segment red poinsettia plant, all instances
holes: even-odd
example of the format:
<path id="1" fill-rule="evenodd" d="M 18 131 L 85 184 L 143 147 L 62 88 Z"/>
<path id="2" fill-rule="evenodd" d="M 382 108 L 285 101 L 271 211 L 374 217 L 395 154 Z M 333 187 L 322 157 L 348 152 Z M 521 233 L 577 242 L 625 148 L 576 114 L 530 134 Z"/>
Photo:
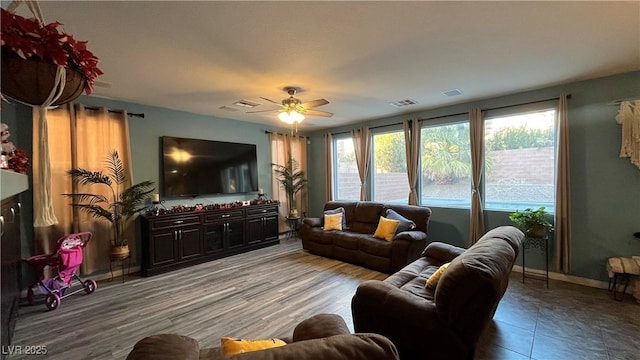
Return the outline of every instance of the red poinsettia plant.
<path id="1" fill-rule="evenodd" d="M 8 50 L 24 59 L 37 59 L 79 71 L 83 74 L 86 80 L 84 89 L 87 95 L 93 93 L 93 85 L 96 78 L 104 73 L 97 66 L 99 60 L 86 46 L 88 41 L 77 41 L 71 35 L 58 31 L 59 21 L 44 25 L 34 18 L 27 19 L 1 8 L 0 41 L 3 52 Z"/>

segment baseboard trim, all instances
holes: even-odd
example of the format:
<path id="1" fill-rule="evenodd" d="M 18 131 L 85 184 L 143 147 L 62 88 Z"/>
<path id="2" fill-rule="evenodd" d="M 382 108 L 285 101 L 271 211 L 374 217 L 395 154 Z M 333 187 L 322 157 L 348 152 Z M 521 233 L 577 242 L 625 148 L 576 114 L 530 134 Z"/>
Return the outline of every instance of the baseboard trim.
<path id="1" fill-rule="evenodd" d="M 549 274 L 549 278 L 552 279 L 575 284 L 580 285 L 603 289 L 608 289 L 609 285 L 608 282 L 601 281 L 597 280 L 574 276 L 550 271 Z M 526 273 L 544 277 L 545 275 L 545 270 L 526 268 Z M 629 283 L 626 293 L 632 294 L 634 286 L 633 281 Z M 514 265 L 512 271 L 519 273 L 522 273 L 522 266 L 518 265 Z"/>

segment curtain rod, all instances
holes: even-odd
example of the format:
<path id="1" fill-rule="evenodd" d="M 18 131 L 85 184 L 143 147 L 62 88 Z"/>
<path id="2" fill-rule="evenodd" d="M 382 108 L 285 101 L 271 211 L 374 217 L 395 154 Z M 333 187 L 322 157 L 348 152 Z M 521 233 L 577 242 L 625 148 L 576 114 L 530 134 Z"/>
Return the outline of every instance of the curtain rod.
<path id="1" fill-rule="evenodd" d="M 127 112 L 127 115 L 130 116 L 144 118 L 146 114 L 142 113 L 131 113 Z M 99 107 L 95 107 L 85 106 L 85 109 L 94 110 L 100 110 L 100 108 Z M 125 110 L 107 110 L 108 112 L 113 113 L 119 113 Z"/>
<path id="2" fill-rule="evenodd" d="M 288 135 L 290 134 L 285 134 L 278 132 L 274 132 L 266 130 L 265 133 L 266 134 L 271 134 L 284 135 Z M 299 135 L 291 135 L 289 136 L 294 136 L 307 139 L 308 137 L 309 136 Z"/>
<path id="3" fill-rule="evenodd" d="M 511 107 L 527 105 L 544 102 L 555 100 L 557 100 L 561 97 L 556 97 L 545 99 L 521 103 L 490 108 L 484 108 L 480 110 L 483 111 L 497 110 Z M 456 116 L 465 115 L 470 112 L 461 112 L 457 113 L 437 116 L 425 118 L 419 118 L 418 121 L 420 122 L 432 120 L 449 117 Z M 393 126 L 400 125 L 403 123 L 392 123 L 392 124 L 370 127 L 370 129 L 374 129 L 389 126 Z M 332 133 L 332 136 L 346 133 L 350 133 L 350 131 L 341 131 L 343 132 Z M 571 94 L 567 94 L 567 98 L 569 99 L 571 98 Z"/>

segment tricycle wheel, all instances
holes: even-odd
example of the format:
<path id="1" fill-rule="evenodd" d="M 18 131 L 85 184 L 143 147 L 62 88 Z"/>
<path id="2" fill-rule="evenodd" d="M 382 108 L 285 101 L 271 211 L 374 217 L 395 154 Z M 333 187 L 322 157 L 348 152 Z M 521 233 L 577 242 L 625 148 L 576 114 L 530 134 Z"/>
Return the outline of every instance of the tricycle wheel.
<path id="1" fill-rule="evenodd" d="M 46 307 L 50 310 L 54 310 L 58 308 L 61 302 L 60 297 L 56 294 L 48 294 L 45 299 L 45 303 Z"/>
<path id="2" fill-rule="evenodd" d="M 87 294 L 91 294 L 92 293 L 96 290 L 97 286 L 97 283 L 93 280 L 85 280 L 83 283 L 84 290 Z"/>

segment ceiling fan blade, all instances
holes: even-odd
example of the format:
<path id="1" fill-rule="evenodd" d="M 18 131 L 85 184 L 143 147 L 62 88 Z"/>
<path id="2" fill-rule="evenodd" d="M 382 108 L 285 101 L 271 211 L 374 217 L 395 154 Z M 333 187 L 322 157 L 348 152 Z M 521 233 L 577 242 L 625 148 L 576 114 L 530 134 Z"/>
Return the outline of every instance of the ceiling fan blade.
<path id="1" fill-rule="evenodd" d="M 307 102 L 301 104 L 301 106 L 307 109 L 325 105 L 330 103 L 328 101 L 324 99 L 318 99 L 316 100 L 315 100 Z"/>
<path id="2" fill-rule="evenodd" d="M 279 110 L 277 109 L 272 109 L 270 110 L 251 111 L 245 113 L 248 113 L 246 114 L 253 113 L 270 112 L 275 112 Z"/>
<path id="3" fill-rule="evenodd" d="M 309 109 L 304 112 L 304 115 L 313 116 L 330 117 L 334 115 L 334 114 L 329 112 L 316 110 Z"/>
<path id="4" fill-rule="evenodd" d="M 262 99 L 267 101 L 278 105 L 283 105 L 279 102 L 277 102 L 270 99 L 263 97 L 259 97 Z"/>

